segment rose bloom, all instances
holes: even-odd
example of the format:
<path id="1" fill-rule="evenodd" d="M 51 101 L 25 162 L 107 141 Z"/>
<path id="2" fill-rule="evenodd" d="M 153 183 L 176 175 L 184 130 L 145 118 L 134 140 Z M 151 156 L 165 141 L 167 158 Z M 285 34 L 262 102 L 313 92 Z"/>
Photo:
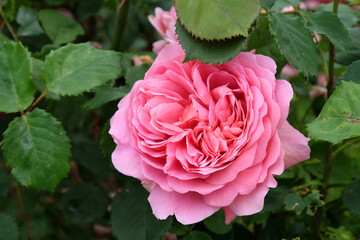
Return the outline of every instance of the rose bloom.
<path id="1" fill-rule="evenodd" d="M 307 8 L 307 9 L 314 10 L 319 6 L 317 5 L 323 4 L 327 4 L 333 2 L 333 0 L 303 0 L 303 1 L 305 4 Z M 345 0 L 341 0 L 338 2 L 342 3 L 346 3 L 346 1 Z"/>
<path id="2" fill-rule="evenodd" d="M 225 213 L 226 223 L 230 223 L 237 215 L 249 215 L 259 212 L 263 208 L 264 198 L 269 189 L 277 186 L 274 176 L 282 173 L 284 169 L 309 158 L 308 138 L 306 138 L 286 121 L 293 92 L 291 86 L 286 80 L 275 80 L 276 64 L 271 58 L 249 52 L 243 52 L 227 63 L 215 65 L 204 64 L 199 61 L 193 61 L 182 63 L 184 59 L 184 52 L 178 44 L 168 44 L 160 53 L 143 79 L 135 83 L 130 93 L 119 102 L 117 111 L 111 120 L 111 127 L 109 132 L 117 145 L 112 155 L 112 161 L 117 170 L 126 175 L 138 178 L 150 192 L 149 201 L 155 216 L 160 219 L 164 219 L 171 215 L 175 215 L 178 221 L 184 224 L 196 223 L 208 217 L 222 208 Z"/>
<path id="3" fill-rule="evenodd" d="M 153 43 L 153 51 L 158 54 L 164 47 L 166 44 L 170 43 L 174 43 L 178 42 L 175 31 L 175 26 L 177 18 L 176 12 L 174 7 L 171 8 L 170 11 L 165 11 L 158 7 L 156 8 L 155 9 L 155 15 L 149 15 L 148 18 L 150 22 L 156 30 L 164 40 L 160 40 Z"/>

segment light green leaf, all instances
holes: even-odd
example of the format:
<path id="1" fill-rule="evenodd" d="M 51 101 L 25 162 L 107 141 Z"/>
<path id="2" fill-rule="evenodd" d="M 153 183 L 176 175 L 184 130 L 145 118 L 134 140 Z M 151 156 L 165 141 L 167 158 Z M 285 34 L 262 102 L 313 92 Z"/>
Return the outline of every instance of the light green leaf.
<path id="1" fill-rule="evenodd" d="M 268 10 L 270 10 L 273 5 L 274 5 L 275 1 L 276 0 L 261 0 L 261 2 L 262 6 L 266 8 Z"/>
<path id="2" fill-rule="evenodd" d="M 148 192 L 139 184 L 132 184 L 126 188 L 115 196 L 112 206 L 111 217 L 111 223 L 114 236 L 118 239 L 128 239 L 147 240 L 160 239 L 171 226 L 172 216 L 162 221 L 156 219 L 153 214 L 147 201 Z"/>
<path id="3" fill-rule="evenodd" d="M 62 44 L 71 42 L 75 40 L 78 35 L 84 34 L 84 30 L 79 23 L 65 15 L 55 10 L 49 9 L 45 9 L 40 11 L 39 12 L 39 18 L 44 29 L 46 33 L 53 42 L 55 44 Z"/>
<path id="4" fill-rule="evenodd" d="M 31 71 L 31 60 L 29 51 L 20 43 L 10 42 L 4 42 L 0 52 L 0 112 L 5 112 L 9 113 L 22 111 L 31 105 L 34 99 L 35 89 L 31 79 L 32 78 Z"/>
<path id="5" fill-rule="evenodd" d="M 33 36 L 38 35 L 44 33 L 39 23 L 38 16 L 37 12 L 33 9 L 25 6 L 21 6 L 18 11 L 17 15 L 16 20 L 20 27 L 18 30 L 18 35 L 21 36 Z"/>
<path id="6" fill-rule="evenodd" d="M 305 26 L 302 20 L 299 16 L 292 16 L 286 15 L 282 13 L 271 13 L 267 16 L 270 22 L 270 31 L 274 36 L 278 44 L 280 50 L 290 63 L 294 67 L 300 71 L 306 76 L 312 76 L 316 74 L 321 63 L 317 53 L 316 45 L 313 41 L 312 37 L 309 30 Z"/>
<path id="7" fill-rule="evenodd" d="M 342 194 L 342 197 L 344 204 L 353 214 L 360 215 L 360 200 L 359 202 L 360 195 L 360 180 L 356 180 L 348 185 L 347 186 L 344 190 Z"/>
<path id="8" fill-rule="evenodd" d="M 186 56 L 185 57 L 185 61 L 195 60 L 199 60 L 205 63 L 214 64 L 227 62 L 236 56 L 240 52 L 243 47 L 245 43 L 245 39 L 242 37 L 238 37 L 227 40 L 217 41 L 208 41 L 197 39 L 190 35 L 182 26 L 178 21 L 176 24 L 176 33 L 183 49 L 185 49 Z"/>
<path id="9" fill-rule="evenodd" d="M 220 40 L 237 36 L 247 36 L 249 28 L 260 12 L 261 6 L 259 0 L 239 0 L 235 1 L 231 0 L 175 0 L 174 5 L 176 9 L 178 18 L 188 32 L 189 32 L 196 38 L 208 40 Z"/>
<path id="10" fill-rule="evenodd" d="M 321 11 L 316 13 L 310 12 L 302 12 L 303 15 L 307 17 L 308 21 L 308 26 L 311 30 L 316 32 L 322 34 L 326 35 L 336 48 L 344 51 L 348 49 L 352 46 L 352 42 L 349 35 L 348 31 L 346 30 L 344 26 L 339 19 L 338 16 L 330 12 Z"/>
<path id="11" fill-rule="evenodd" d="M 8 165 L 12 170 L 11 171 L 14 176 L 22 185 L 52 191 L 62 178 L 66 177 L 70 168 L 69 164 L 70 150 L 71 146 L 64 130 L 60 123 L 51 115 L 43 110 L 35 108 L 34 110 L 20 117 L 15 118 L 9 125 L 8 129 L 5 131 L 2 149 Z"/>
<path id="12" fill-rule="evenodd" d="M 360 82 L 360 60 L 353 62 L 342 75 L 342 79 L 346 81 L 351 81 L 359 84 Z"/>
<path id="13" fill-rule="evenodd" d="M 119 77 L 121 73 L 120 65 L 121 57 L 120 53 L 107 50 L 99 50 L 93 47 L 88 43 L 83 44 L 70 44 L 50 53 L 46 58 L 42 70 L 42 76 L 49 90 L 54 93 L 64 96 L 65 95 L 76 95 L 89 90 L 93 88 L 104 84 L 108 81 Z"/>
<path id="14" fill-rule="evenodd" d="M 12 41 L 1 32 L 0 33 L 0 50 L 3 46 L 3 43 L 5 42 L 9 42 Z"/>
<path id="15" fill-rule="evenodd" d="M 0 240 L 18 240 L 19 236 L 18 226 L 17 225 L 15 221 L 10 217 L 4 214 L 0 213 Z"/>
<path id="16" fill-rule="evenodd" d="M 353 9 L 349 6 L 345 4 L 339 4 L 338 7 L 338 11 L 337 15 L 342 23 L 343 23 L 345 27 L 351 27 L 355 25 L 358 21 L 358 19 L 357 15 Z M 333 3 L 328 3 L 330 4 L 320 4 L 316 10 L 316 12 L 324 11 L 331 12 L 332 12 L 333 8 Z"/>
<path id="17" fill-rule="evenodd" d="M 360 101 L 359 97 L 360 85 L 352 82 L 347 82 L 343 81 L 335 90 L 324 106 L 319 116 L 311 123 L 307 125 L 309 136 L 313 139 L 327 141 L 336 144 L 345 139 L 355 136 L 360 136 L 360 105 L 358 104 Z"/>

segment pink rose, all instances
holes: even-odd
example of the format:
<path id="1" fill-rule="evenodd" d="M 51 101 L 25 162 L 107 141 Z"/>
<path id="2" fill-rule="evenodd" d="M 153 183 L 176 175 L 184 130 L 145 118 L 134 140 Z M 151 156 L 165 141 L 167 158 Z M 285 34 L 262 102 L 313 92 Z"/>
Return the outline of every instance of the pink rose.
<path id="1" fill-rule="evenodd" d="M 171 215 L 175 215 L 178 221 L 184 224 L 196 223 L 210 216 L 221 208 L 225 211 L 226 223 L 230 223 L 237 215 L 250 215 L 262 210 L 264 202 L 264 198 L 270 188 L 276 187 L 277 183 L 272 175 L 280 175 L 284 169 L 309 158 L 310 149 L 307 144 L 308 140 L 286 121 L 293 92 L 291 86 L 286 80 L 275 80 L 276 64 L 271 58 L 249 52 L 243 52 L 229 62 L 221 65 L 210 65 L 195 61 L 183 63 L 185 53 L 178 44 L 168 44 L 159 54 L 143 80 L 137 81 L 129 94 L 119 102 L 117 111 L 111 120 L 110 132 L 117 146 L 112 155 L 112 161 L 117 170 L 126 175 L 140 179 L 145 187 L 150 191 L 149 201 L 155 216 L 160 219 L 164 219 Z"/>
<path id="2" fill-rule="evenodd" d="M 303 0 L 303 1 L 305 4 L 307 8 L 307 9 L 314 10 L 319 6 L 317 5 L 323 4 L 327 4 L 333 2 L 333 0 Z M 346 1 L 345 0 L 341 0 L 338 2 L 342 3 L 346 3 Z"/>
<path id="3" fill-rule="evenodd" d="M 161 36 L 165 39 L 164 40 L 160 40 L 154 43 L 153 44 L 153 51 L 158 54 L 164 46 L 168 43 L 173 43 L 178 42 L 175 31 L 175 26 L 177 18 L 176 12 L 174 7 L 171 8 L 170 11 L 165 11 L 158 7 L 156 8 L 155 9 L 155 16 L 153 15 L 149 15 L 148 18 L 150 22 Z"/>

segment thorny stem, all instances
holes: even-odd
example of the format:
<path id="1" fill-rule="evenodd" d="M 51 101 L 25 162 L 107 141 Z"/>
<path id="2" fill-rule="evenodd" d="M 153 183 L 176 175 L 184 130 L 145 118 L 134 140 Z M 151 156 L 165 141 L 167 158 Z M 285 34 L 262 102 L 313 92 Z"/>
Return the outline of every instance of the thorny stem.
<path id="1" fill-rule="evenodd" d="M 328 182 L 330 177 L 331 169 L 331 161 L 334 157 L 332 144 L 329 141 L 327 144 L 327 151 L 324 157 L 325 161 L 325 166 L 323 178 L 323 185 L 320 191 L 323 200 L 325 200 L 328 188 Z M 333 44 L 329 42 L 329 70 L 327 87 L 328 93 L 328 98 L 330 97 L 333 92 L 334 88 L 334 67 L 335 49 Z M 325 205 L 323 206 L 318 208 L 318 211 L 316 212 L 315 219 L 315 226 L 318 230 L 321 226 L 323 218 L 326 216 L 325 208 L 324 210 Z M 337 14 L 339 2 L 339 0 L 334 0 L 332 13 Z"/>
<path id="2" fill-rule="evenodd" d="M 9 23 L 3 11 L 2 7 L 2 3 L 0 1 L 0 14 L 3 19 L 4 22 L 11 34 L 15 42 L 19 41 L 18 40 L 18 38 L 13 29 Z"/>
<path id="3" fill-rule="evenodd" d="M 113 50 L 118 51 L 122 50 L 120 48 L 122 41 L 126 24 L 127 18 L 131 3 L 131 0 L 127 0 L 127 1 L 119 6 L 119 12 L 117 16 L 116 26 L 114 34 L 112 41 L 111 48 Z"/>
<path id="4" fill-rule="evenodd" d="M 48 92 L 48 89 L 46 89 L 32 104 L 25 112 L 25 115 L 28 111 L 29 112 L 42 100 L 42 97 L 43 99 Z"/>

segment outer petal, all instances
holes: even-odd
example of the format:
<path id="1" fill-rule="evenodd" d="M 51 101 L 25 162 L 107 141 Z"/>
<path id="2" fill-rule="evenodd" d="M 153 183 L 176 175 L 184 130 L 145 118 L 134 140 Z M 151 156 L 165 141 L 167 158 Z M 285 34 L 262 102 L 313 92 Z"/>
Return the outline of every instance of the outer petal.
<path id="1" fill-rule="evenodd" d="M 148 199 L 153 210 L 155 216 L 160 219 L 166 219 L 170 215 L 175 215 L 178 221 L 183 224 L 192 224 L 201 221 L 206 218 L 210 216 L 214 213 L 219 210 L 219 207 L 214 207 L 206 205 L 200 194 L 193 193 L 181 194 L 174 192 L 169 192 L 165 191 L 158 186 L 156 186 L 152 191 Z"/>
<path id="2" fill-rule="evenodd" d="M 162 49 L 157 57 L 151 67 L 145 75 L 145 79 L 150 78 L 154 76 L 157 69 L 157 68 L 169 63 L 171 61 L 176 59 L 177 62 L 181 63 L 183 60 L 185 55 L 184 51 L 179 44 L 175 43 L 169 43 Z"/>
<path id="3" fill-rule="evenodd" d="M 280 121 L 279 122 L 278 126 L 280 126 L 285 122 L 288 115 L 289 111 L 290 102 L 293 96 L 293 91 L 290 83 L 285 80 L 276 80 L 276 88 L 275 90 L 276 100 L 280 107 L 281 113 Z"/>
<path id="4" fill-rule="evenodd" d="M 310 158 L 310 149 L 308 145 L 309 138 L 307 138 L 297 130 L 290 125 L 286 120 L 285 122 L 279 130 L 279 135 L 282 144 L 285 151 L 285 158 L 284 156 L 285 168 L 290 167 L 302 161 L 306 160 Z"/>
<path id="5" fill-rule="evenodd" d="M 140 154 L 129 144 L 118 144 L 116 148 L 112 154 L 112 161 L 116 169 L 120 172 L 126 175 L 134 177 L 140 179 L 145 179 L 145 178 L 142 171 L 142 162 Z"/>

